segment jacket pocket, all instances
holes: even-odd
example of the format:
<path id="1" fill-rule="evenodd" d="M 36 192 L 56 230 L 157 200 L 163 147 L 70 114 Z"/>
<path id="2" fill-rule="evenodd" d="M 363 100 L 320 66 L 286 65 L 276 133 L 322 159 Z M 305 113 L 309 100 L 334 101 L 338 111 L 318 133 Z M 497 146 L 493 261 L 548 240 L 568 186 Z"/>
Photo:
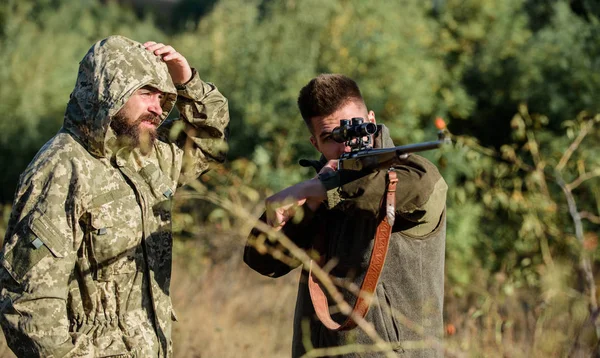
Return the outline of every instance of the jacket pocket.
<path id="1" fill-rule="evenodd" d="M 50 219 L 43 214 L 35 212 L 26 220 L 15 236 L 15 245 L 4 254 L 3 265 L 11 275 L 18 282 L 41 260 L 50 255 L 56 258 L 63 258 L 69 253 L 69 249 L 67 239 L 55 228 Z"/>
<path id="2" fill-rule="evenodd" d="M 116 213 L 106 209 L 105 207 L 90 209 L 90 218 L 91 230 L 90 234 L 91 260 L 92 265 L 95 269 L 95 278 L 102 281 L 107 280 L 117 275 L 129 274 L 137 271 L 135 259 L 135 253 L 136 249 L 139 244 L 138 239 L 132 230 L 127 227 L 125 223 L 121 223 L 113 218 Z"/>

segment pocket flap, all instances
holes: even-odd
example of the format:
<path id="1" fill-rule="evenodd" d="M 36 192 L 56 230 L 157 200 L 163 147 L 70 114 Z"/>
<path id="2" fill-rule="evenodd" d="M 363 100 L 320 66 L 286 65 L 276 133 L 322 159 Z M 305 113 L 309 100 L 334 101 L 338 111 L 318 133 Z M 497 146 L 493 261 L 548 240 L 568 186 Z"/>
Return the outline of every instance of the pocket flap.
<path id="1" fill-rule="evenodd" d="M 139 171 L 139 173 L 149 185 L 156 198 L 170 200 L 174 194 L 174 190 L 172 187 L 173 184 L 169 178 L 160 171 L 157 166 L 151 163 L 148 164 Z"/>
<path id="2" fill-rule="evenodd" d="M 67 240 L 64 236 L 54 225 L 48 217 L 44 215 L 36 216 L 32 217 L 31 221 L 29 225 L 32 232 L 36 235 L 36 239 L 31 242 L 35 245 L 41 241 L 50 251 L 54 256 L 62 258 L 69 253 L 69 244 L 70 240 Z"/>
<path id="3" fill-rule="evenodd" d="M 114 225 L 112 217 L 107 211 L 108 210 L 103 210 L 103 206 L 98 208 L 90 209 L 91 219 L 91 226 L 96 230 L 100 231 L 100 235 L 102 230 L 108 228 L 112 228 Z"/>

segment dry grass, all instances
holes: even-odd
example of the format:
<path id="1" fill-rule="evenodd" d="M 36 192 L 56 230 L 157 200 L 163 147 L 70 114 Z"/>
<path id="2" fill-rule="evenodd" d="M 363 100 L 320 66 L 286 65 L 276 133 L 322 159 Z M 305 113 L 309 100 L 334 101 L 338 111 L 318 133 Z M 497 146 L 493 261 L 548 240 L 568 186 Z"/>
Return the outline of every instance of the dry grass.
<path id="1" fill-rule="evenodd" d="M 292 324 L 299 271 L 295 271 L 280 279 L 270 279 L 255 273 L 242 263 L 240 244 L 230 255 L 229 259 L 216 264 L 189 264 L 189 258 L 176 255 L 172 283 L 172 297 L 179 321 L 173 325 L 174 357 L 231 358 L 266 358 L 289 357 L 291 350 Z M 589 348 L 595 338 L 590 329 L 581 329 L 581 322 L 586 319 L 586 309 L 581 300 L 551 299 L 545 305 L 527 308 L 522 298 L 507 299 L 497 292 L 489 292 L 485 303 L 446 297 L 446 319 L 448 334 L 445 339 L 446 357 L 590 357 Z M 0 335 L 0 357 L 15 357 L 4 344 L 4 337 Z M 578 350 L 575 344 L 576 339 L 582 343 Z"/>
<path id="2" fill-rule="evenodd" d="M 299 271 L 295 271 L 282 278 L 276 280 L 263 277 L 253 272 L 242 263 L 240 255 L 234 255 L 229 261 L 209 268 L 205 272 L 197 274 L 189 272 L 184 264 L 177 264 L 177 257 L 175 261 L 172 285 L 172 296 L 178 318 L 173 327 L 174 357 L 189 358 L 239 358 L 289 357 L 291 350 L 292 323 Z M 6 345 L 4 335 L 0 333 L 0 357 L 4 358 L 15 357 Z"/>
<path id="3" fill-rule="evenodd" d="M 227 262 L 211 268 L 200 278 L 186 272 L 179 267 L 174 272 L 173 285 L 173 300 L 179 321 L 174 326 L 173 340 L 175 357 L 215 357 L 224 358 L 245 357 L 249 358 L 278 357 L 290 357 L 291 348 L 292 324 L 299 271 L 295 271 L 280 279 L 265 278 L 253 272 L 241 262 L 241 257 L 237 255 Z"/>

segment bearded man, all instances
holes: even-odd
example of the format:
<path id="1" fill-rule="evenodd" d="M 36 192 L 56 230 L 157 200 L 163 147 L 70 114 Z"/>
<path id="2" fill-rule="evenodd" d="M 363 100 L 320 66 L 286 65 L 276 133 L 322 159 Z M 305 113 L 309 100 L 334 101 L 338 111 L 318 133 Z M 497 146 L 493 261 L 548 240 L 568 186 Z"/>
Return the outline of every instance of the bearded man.
<path id="1" fill-rule="evenodd" d="M 139 43 L 121 36 L 111 36 L 94 44 L 81 61 L 77 79 L 67 107 L 62 128 L 41 149 L 21 176 L 1 255 L 0 280 L 0 321 L 9 346 L 18 357 L 100 357 L 172 357 L 171 324 L 175 317 L 170 297 L 172 251 L 171 202 L 176 188 L 208 171 L 210 164 L 224 162 L 229 120 L 228 102 L 215 86 L 202 80 L 182 55 L 169 46 L 153 42 Z M 180 115 L 178 119 L 166 119 L 176 105 Z"/>

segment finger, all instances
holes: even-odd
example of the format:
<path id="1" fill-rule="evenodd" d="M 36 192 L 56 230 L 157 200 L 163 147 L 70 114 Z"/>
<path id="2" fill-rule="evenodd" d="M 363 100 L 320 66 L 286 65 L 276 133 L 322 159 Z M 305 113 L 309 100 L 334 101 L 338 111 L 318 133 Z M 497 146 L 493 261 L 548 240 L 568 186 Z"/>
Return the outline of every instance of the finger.
<path id="1" fill-rule="evenodd" d="M 273 226 L 273 219 L 269 216 L 267 216 L 266 221 L 266 222 L 269 226 Z"/>
<path id="2" fill-rule="evenodd" d="M 146 48 L 148 48 L 148 47 L 153 45 L 157 43 L 154 41 L 148 41 L 146 42 L 142 45 Z"/>
<path id="3" fill-rule="evenodd" d="M 288 217 L 286 215 L 278 214 L 276 220 L 274 227 L 283 227 L 287 221 L 288 219 Z"/>
<path id="4" fill-rule="evenodd" d="M 161 58 L 165 61 L 174 61 L 184 59 L 183 55 L 177 52 L 173 52 L 175 53 L 170 53 L 166 55 L 165 55 Z"/>
<path id="5" fill-rule="evenodd" d="M 337 170 L 337 166 L 338 166 L 337 160 L 335 161 L 331 161 L 324 166 L 319 172 L 319 174 L 335 171 Z"/>
<path id="6" fill-rule="evenodd" d="M 274 226 L 274 224 L 276 220 L 276 216 L 275 212 L 268 210 L 267 209 L 266 222 L 269 226 Z"/>
<path id="7" fill-rule="evenodd" d="M 284 222 L 283 224 L 275 225 L 271 225 L 271 227 L 272 227 L 274 231 L 280 231 L 283 227 L 285 224 Z"/>
<path id="8" fill-rule="evenodd" d="M 158 49 L 164 47 L 165 45 L 161 43 L 154 43 L 154 44 L 147 46 L 146 49 L 153 52 Z"/>
<path id="9" fill-rule="evenodd" d="M 281 213 L 277 212 L 274 212 L 270 214 L 272 215 L 267 215 L 267 219 L 266 221 L 268 225 L 276 229 L 277 230 L 281 228 L 285 225 L 286 219 Z"/>
<path id="10" fill-rule="evenodd" d="M 166 46 L 159 48 L 153 51 L 155 55 L 169 54 L 170 53 L 176 52 L 172 46 L 166 45 Z"/>
<path id="11" fill-rule="evenodd" d="M 324 168 L 324 169 L 326 168 L 330 169 L 334 171 L 337 170 L 338 166 L 338 160 L 330 160 L 326 165 Z"/>

